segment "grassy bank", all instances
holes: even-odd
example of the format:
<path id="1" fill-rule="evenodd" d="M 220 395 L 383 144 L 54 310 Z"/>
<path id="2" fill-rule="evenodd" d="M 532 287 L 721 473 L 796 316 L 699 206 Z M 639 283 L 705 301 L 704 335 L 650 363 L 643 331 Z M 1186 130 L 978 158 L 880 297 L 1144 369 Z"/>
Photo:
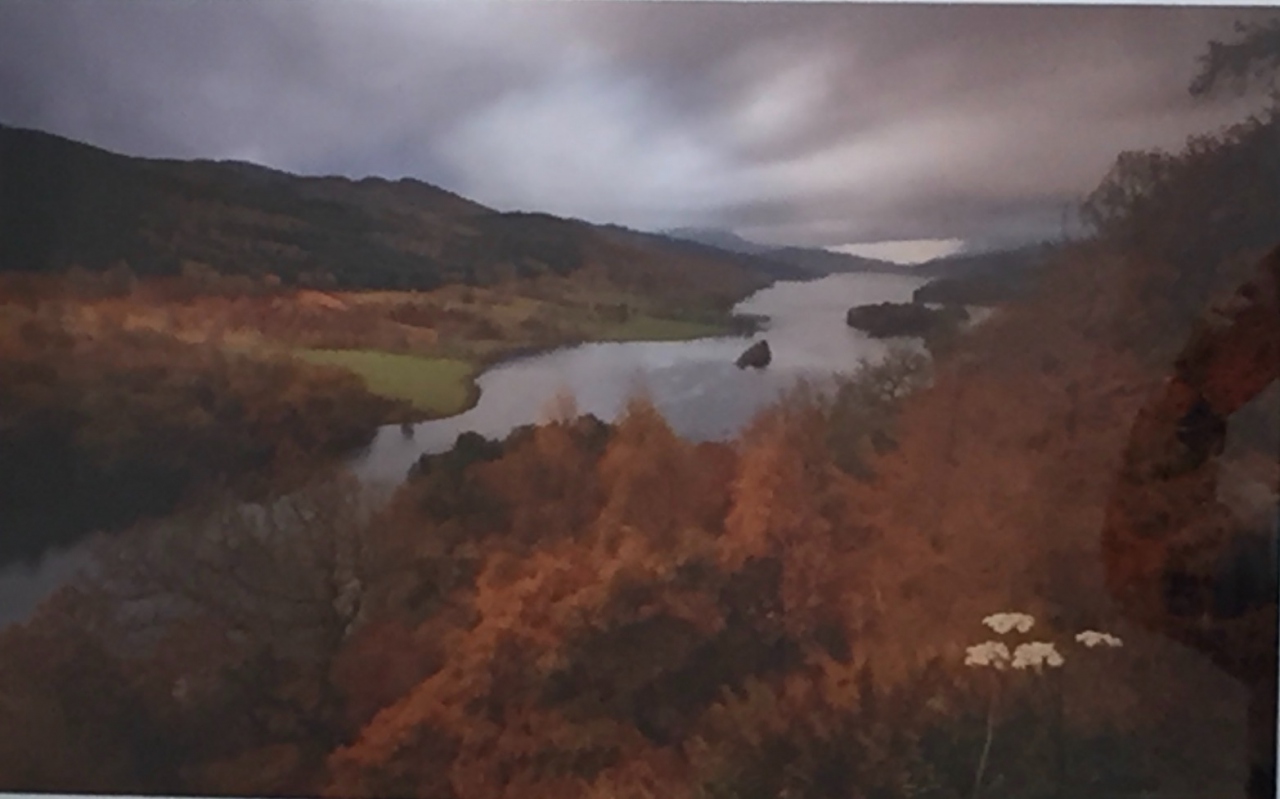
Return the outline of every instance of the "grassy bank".
<path id="1" fill-rule="evenodd" d="M 371 392 L 388 398 L 407 401 L 429 418 L 437 418 L 457 414 L 471 406 L 479 395 L 474 379 L 478 370 L 475 364 L 460 360 L 399 354 L 373 350 L 327 350 L 313 349 L 296 351 L 297 356 L 311 363 L 340 367 L 354 373 L 363 379 Z"/>
<path id="2" fill-rule="evenodd" d="M 397 353 L 374 349 L 336 349 L 300 348 L 293 353 L 309 363 L 343 368 L 361 377 L 372 393 L 391 399 L 407 401 L 426 419 L 442 418 L 465 412 L 479 400 L 480 391 L 475 380 L 485 369 L 514 358 L 525 357 L 584 342 L 677 341 L 732 334 L 730 326 L 705 322 L 637 315 L 623 322 L 594 325 L 578 331 L 578 335 L 561 340 L 524 342 L 458 342 L 434 356 Z"/>
<path id="3" fill-rule="evenodd" d="M 281 329 L 265 331 L 267 338 L 312 362 L 345 368 L 361 376 L 374 394 L 411 402 L 423 418 L 438 418 L 464 412 L 480 398 L 475 377 L 497 364 L 588 342 L 677 341 L 750 332 L 755 325 L 720 309 L 669 307 L 636 293 L 566 280 L 543 281 L 499 287 L 448 286 L 429 293 L 388 291 L 331 293 L 306 297 L 308 315 Z"/>

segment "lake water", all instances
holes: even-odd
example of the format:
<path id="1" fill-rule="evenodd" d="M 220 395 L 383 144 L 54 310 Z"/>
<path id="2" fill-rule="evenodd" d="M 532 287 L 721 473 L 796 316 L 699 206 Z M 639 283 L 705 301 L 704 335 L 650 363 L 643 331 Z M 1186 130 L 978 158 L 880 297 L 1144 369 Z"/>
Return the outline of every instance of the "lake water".
<path id="1" fill-rule="evenodd" d="M 355 468 L 363 478 L 378 482 L 398 482 L 422 454 L 449 449 L 461 432 L 474 431 L 489 437 L 502 437 L 514 427 L 540 420 L 559 393 L 572 394 L 580 411 L 611 421 L 635 392 L 644 391 L 679 433 L 696 441 L 729 437 L 800 378 L 819 381 L 856 368 L 860 359 L 874 360 L 883 356 L 888 346 L 845 325 L 846 310 L 856 304 L 908 300 L 923 280 L 897 275 L 856 274 L 830 276 L 816 281 L 775 283 L 739 304 L 737 312 L 768 317 L 767 328 L 752 338 L 728 337 L 679 342 L 596 343 L 563 349 L 498 366 L 480 377 L 481 398 L 474 408 L 458 416 L 416 425 L 409 437 L 399 425 L 383 428 Z M 734 362 L 748 345 L 763 338 L 769 342 L 773 362 L 765 370 L 739 369 Z"/>
<path id="2" fill-rule="evenodd" d="M 752 338 L 728 337 L 679 342 L 641 342 L 589 344 L 516 360 L 493 368 L 478 378 L 482 394 L 476 406 L 461 415 L 416 425 L 409 437 L 399 425 L 382 428 L 365 453 L 352 464 L 357 474 L 371 483 L 392 484 L 401 481 L 421 454 L 448 450 L 461 432 L 474 431 L 489 437 L 501 437 L 515 427 L 540 420 L 558 393 L 572 394 L 580 411 L 611 421 L 635 392 L 644 390 L 679 433 L 696 441 L 729 437 L 800 378 L 821 381 L 856 368 L 860 360 L 881 358 L 889 347 L 846 326 L 844 313 L 855 304 L 907 300 L 923 280 L 901 275 L 853 274 L 835 275 L 808 282 L 780 282 L 758 292 L 738 305 L 737 312 L 768 317 L 766 329 Z M 41 600 L 77 572 L 89 558 L 84 546 L 50 553 L 35 565 L 13 565 L 0 570 L 0 626 L 27 617 Z M 769 342 L 773 362 L 765 370 L 739 369 L 733 363 L 748 345 L 763 338 Z"/>

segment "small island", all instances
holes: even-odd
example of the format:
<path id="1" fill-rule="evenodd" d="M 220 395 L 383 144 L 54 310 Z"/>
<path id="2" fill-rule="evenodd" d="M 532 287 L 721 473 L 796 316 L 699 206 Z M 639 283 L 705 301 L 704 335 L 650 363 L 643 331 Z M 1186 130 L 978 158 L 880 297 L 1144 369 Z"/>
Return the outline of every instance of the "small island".
<path id="1" fill-rule="evenodd" d="M 962 306 L 944 306 L 936 309 L 920 303 L 883 303 L 856 306 L 848 311 L 846 321 L 849 326 L 859 330 L 874 338 L 924 337 L 949 329 L 953 329 L 969 319 L 968 311 Z"/>

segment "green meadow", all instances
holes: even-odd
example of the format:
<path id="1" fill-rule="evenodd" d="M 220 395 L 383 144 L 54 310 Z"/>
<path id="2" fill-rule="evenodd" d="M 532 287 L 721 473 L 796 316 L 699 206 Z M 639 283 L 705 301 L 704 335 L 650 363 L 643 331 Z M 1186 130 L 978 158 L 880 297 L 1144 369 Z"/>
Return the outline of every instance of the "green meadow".
<path id="1" fill-rule="evenodd" d="M 335 350 L 309 349 L 294 351 L 298 356 L 311 363 L 341 367 L 362 376 L 371 392 L 390 398 L 409 401 L 418 409 L 433 416 L 447 416 L 462 412 L 471 404 L 475 390 L 473 380 L 476 370 L 473 364 L 460 360 L 399 354 L 373 350 Z"/>

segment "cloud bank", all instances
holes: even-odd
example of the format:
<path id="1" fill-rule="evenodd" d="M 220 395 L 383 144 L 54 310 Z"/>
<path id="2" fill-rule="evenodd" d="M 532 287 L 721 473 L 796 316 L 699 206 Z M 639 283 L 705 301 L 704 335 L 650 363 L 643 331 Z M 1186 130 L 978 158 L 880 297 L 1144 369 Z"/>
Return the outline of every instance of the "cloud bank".
<path id="1" fill-rule="evenodd" d="M 537 210 L 640 227 L 721 226 L 769 243 L 829 246 L 900 240 L 1020 241 L 1058 234 L 1065 211 L 1096 183 L 1121 149 L 1179 146 L 1187 135 L 1211 130 L 1249 111 L 1249 100 L 1194 103 L 1185 90 L 1208 40 L 1230 37 L 1233 22 L 1275 16 L 1271 9 L 575 2 L 506 4 L 392 1 L 291 3 L 142 0 L 12 0 L 0 5 L 0 122 L 42 129 L 134 155 L 242 159 L 301 173 L 418 177 L 499 208 Z"/>

